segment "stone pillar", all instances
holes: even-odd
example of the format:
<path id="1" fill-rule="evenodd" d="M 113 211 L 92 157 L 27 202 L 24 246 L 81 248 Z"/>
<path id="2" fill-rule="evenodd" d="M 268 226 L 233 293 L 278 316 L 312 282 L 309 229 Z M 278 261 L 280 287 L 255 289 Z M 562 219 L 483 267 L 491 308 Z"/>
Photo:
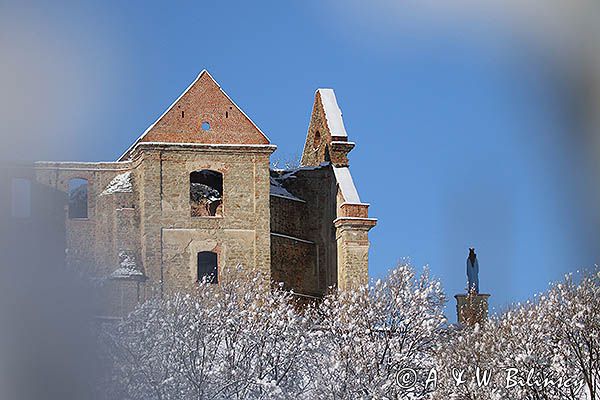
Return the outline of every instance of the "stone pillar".
<path id="1" fill-rule="evenodd" d="M 457 308 L 457 320 L 459 324 L 472 326 L 478 323 L 482 323 L 486 321 L 488 317 L 488 299 L 491 294 L 481 294 L 473 291 L 467 294 L 459 294 L 455 295 L 457 303 L 456 310 Z"/>
<path id="2" fill-rule="evenodd" d="M 355 288 L 361 285 L 368 283 L 368 255 L 369 247 L 368 232 L 376 223 L 376 219 L 364 218 L 346 218 L 342 217 L 335 220 L 337 248 L 338 257 L 337 260 L 337 285 L 340 290 L 345 290 Z"/>
<path id="3" fill-rule="evenodd" d="M 138 168 L 136 179 L 137 190 L 139 194 L 139 219 L 140 251 L 143 271 L 150 281 L 156 284 L 160 294 L 162 295 L 163 285 L 162 256 L 162 204 L 163 168 L 162 153 L 158 151 L 142 152 L 142 160 Z"/>

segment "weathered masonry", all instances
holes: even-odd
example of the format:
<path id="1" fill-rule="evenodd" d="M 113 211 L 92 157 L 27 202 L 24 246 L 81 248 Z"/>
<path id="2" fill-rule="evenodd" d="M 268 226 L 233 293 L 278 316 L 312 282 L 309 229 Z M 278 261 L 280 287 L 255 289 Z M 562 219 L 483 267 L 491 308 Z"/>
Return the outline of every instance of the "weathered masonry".
<path id="1" fill-rule="evenodd" d="M 188 288 L 205 279 L 215 284 L 234 278 L 237 265 L 251 269 L 268 281 L 278 282 L 300 294 L 321 297 L 331 286 L 344 289 L 368 282 L 368 232 L 377 222 L 368 216 L 368 204 L 361 202 L 350 173 L 348 154 L 356 144 L 349 141 L 334 92 L 330 89 L 317 89 L 300 167 L 290 170 L 270 170 L 270 156 L 276 148 L 265 135 L 219 86 L 207 71 L 203 71 L 175 102 L 134 142 L 116 162 L 89 163 L 71 162 L 39 162 L 30 167 L 12 167 L 10 174 L 2 174 L 2 211 L 11 223 L 18 224 L 45 213 L 58 210 L 63 239 L 56 242 L 65 249 L 65 261 L 68 267 L 85 273 L 101 281 L 111 315 L 121 315 L 154 290 L 168 291 Z M 38 207 L 37 194 L 52 192 L 60 207 Z"/>

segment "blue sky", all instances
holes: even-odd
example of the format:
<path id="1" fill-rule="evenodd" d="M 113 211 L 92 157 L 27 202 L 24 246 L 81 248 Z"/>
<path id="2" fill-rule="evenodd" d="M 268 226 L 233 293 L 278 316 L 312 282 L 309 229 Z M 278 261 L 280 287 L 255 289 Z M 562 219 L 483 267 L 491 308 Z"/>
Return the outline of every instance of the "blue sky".
<path id="1" fill-rule="evenodd" d="M 428 265 L 450 296 L 464 290 L 467 247 L 475 246 L 479 257 L 481 290 L 492 294 L 491 303 L 498 311 L 513 301 L 525 300 L 568 271 L 598 263 L 598 236 L 594 205 L 595 180 L 577 133 L 578 123 L 571 114 L 570 87 L 553 66 L 552 57 L 511 32 L 459 29 L 407 22 L 403 17 L 384 24 L 358 9 L 347 10 L 334 1 L 273 1 L 185 2 L 25 2 L 0 4 L 0 44 L 8 61 L 0 72 L 0 81 L 6 89 L 1 106 L 5 133 L 19 126 L 27 133 L 11 136 L 11 154 L 23 158 L 70 160 L 114 160 L 154 121 L 205 67 L 278 147 L 275 158 L 300 156 L 316 88 L 334 87 L 350 139 L 358 144 L 350 155 L 352 172 L 362 200 L 371 203 L 371 215 L 380 219 L 378 226 L 371 231 L 370 275 L 380 278 L 401 259 L 408 256 L 416 267 Z"/>

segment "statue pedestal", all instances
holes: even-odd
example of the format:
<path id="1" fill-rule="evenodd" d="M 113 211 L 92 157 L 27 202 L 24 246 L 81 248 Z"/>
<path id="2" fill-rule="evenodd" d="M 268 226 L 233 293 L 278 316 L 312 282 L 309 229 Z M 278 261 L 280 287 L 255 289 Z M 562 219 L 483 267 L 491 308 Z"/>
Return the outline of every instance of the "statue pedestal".
<path id="1" fill-rule="evenodd" d="M 458 294 L 454 296 L 457 302 L 456 308 L 457 310 L 457 320 L 459 324 L 466 325 L 474 325 L 477 323 L 481 323 L 488 319 L 488 299 L 491 294 L 478 294 L 473 292 L 468 294 Z"/>

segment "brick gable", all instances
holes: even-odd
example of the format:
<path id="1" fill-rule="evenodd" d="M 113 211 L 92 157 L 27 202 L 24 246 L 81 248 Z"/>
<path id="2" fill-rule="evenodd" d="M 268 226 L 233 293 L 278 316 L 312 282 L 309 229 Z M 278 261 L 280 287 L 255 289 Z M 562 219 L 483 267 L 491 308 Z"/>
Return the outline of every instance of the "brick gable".
<path id="1" fill-rule="evenodd" d="M 214 144 L 270 144 L 269 140 L 241 109 L 230 98 L 208 72 L 204 69 L 196 79 L 156 122 L 150 126 L 131 148 L 126 151 L 121 160 L 127 159 L 131 150 L 140 142 L 183 143 Z"/>

